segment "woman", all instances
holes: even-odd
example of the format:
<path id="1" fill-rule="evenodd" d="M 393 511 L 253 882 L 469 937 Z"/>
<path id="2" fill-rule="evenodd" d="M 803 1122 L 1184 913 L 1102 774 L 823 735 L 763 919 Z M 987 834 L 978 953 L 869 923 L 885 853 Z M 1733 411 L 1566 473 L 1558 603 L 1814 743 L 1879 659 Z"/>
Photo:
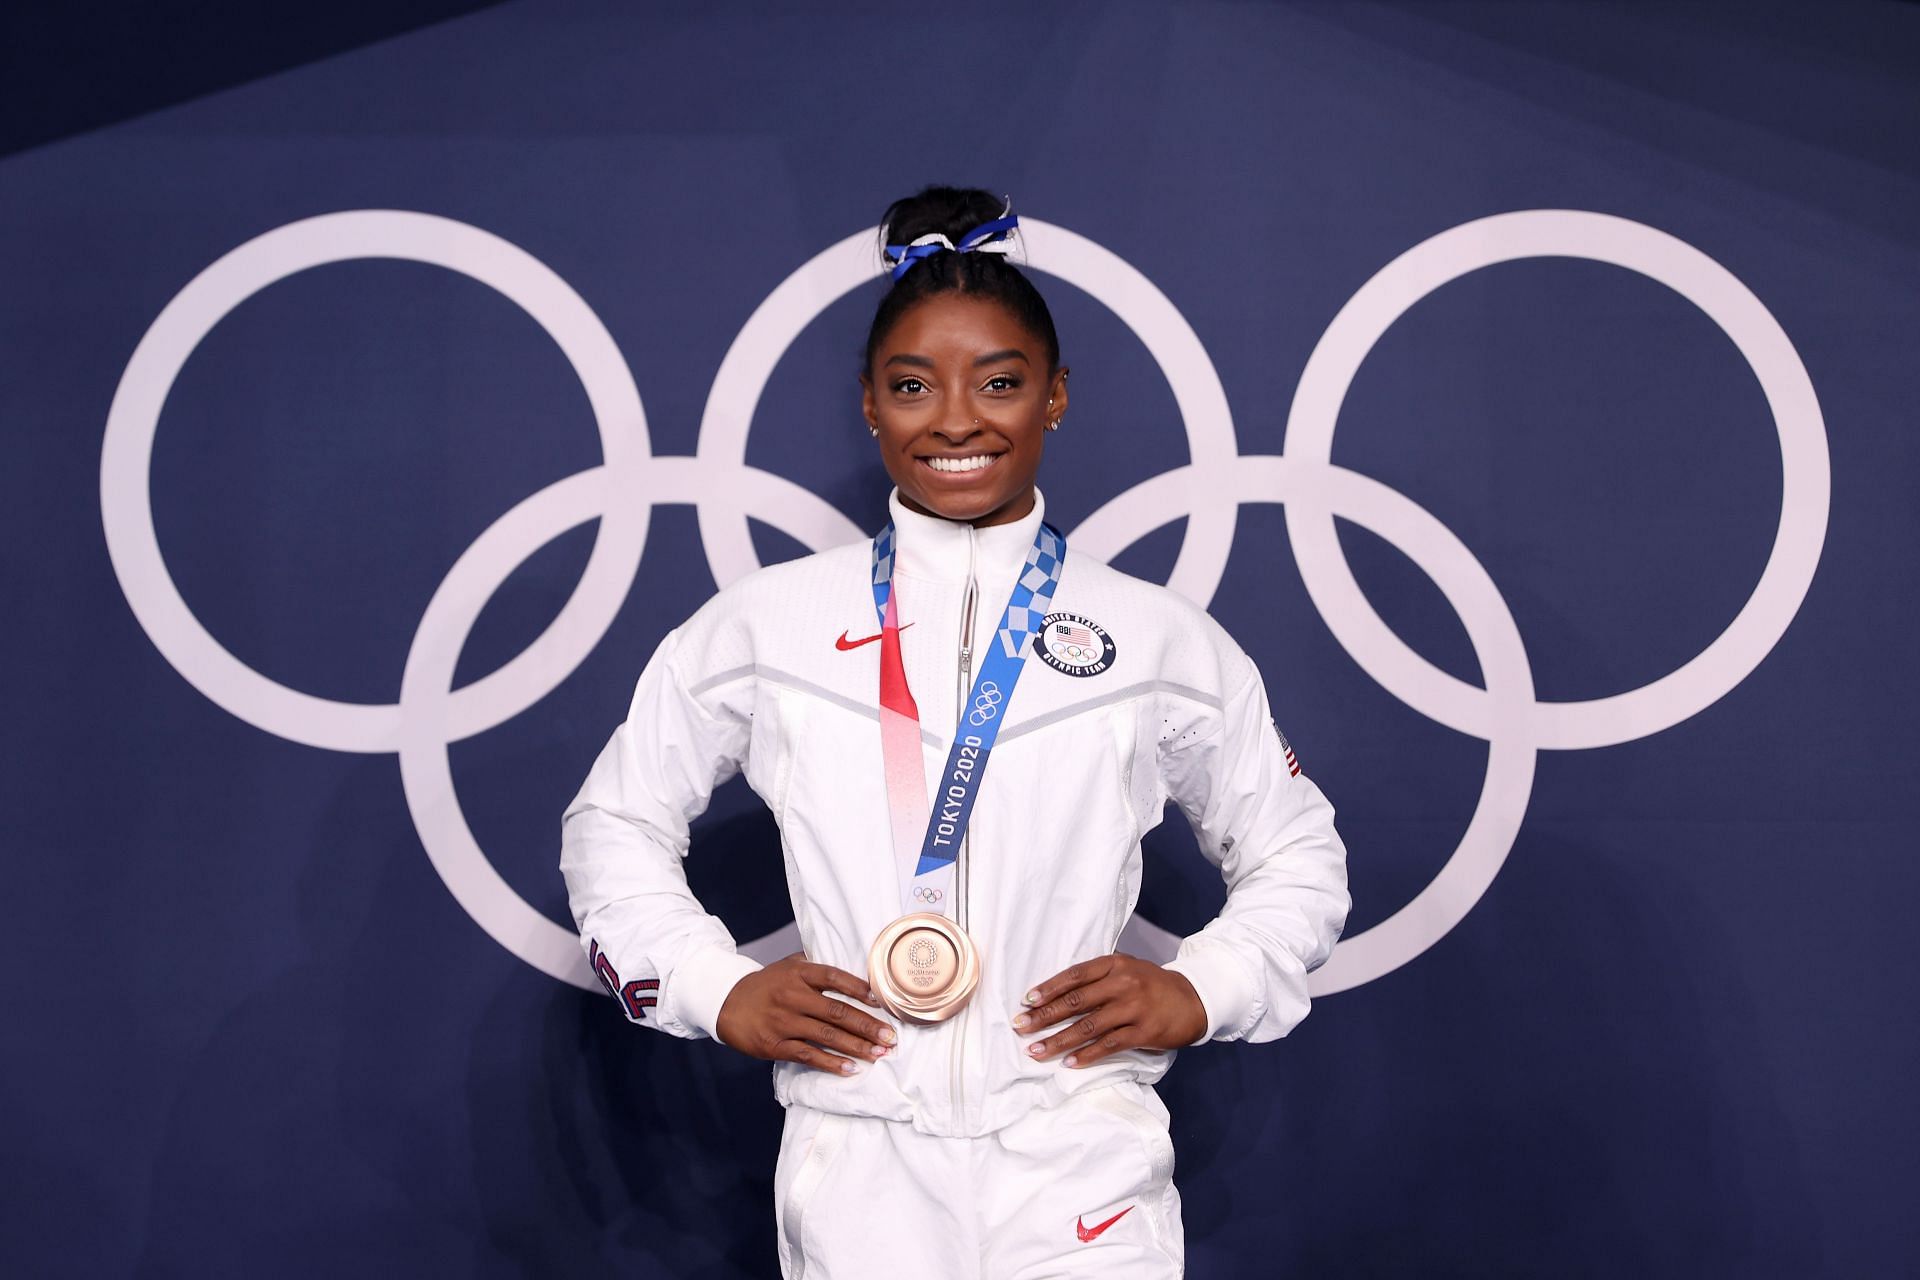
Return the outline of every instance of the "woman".
<path id="1" fill-rule="evenodd" d="M 1202 609 L 1064 546 L 1035 483 L 1045 441 L 1068 409 L 1067 373 L 1045 301 L 1007 255 L 1015 219 L 987 192 L 932 187 L 890 207 L 880 229 L 893 280 L 874 317 L 860 378 L 865 419 L 892 481 L 891 524 L 877 539 L 765 568 L 728 585 L 664 640 L 641 675 L 629 710 L 564 816 L 562 868 L 587 955 L 632 1020 L 774 1061 L 774 1092 L 787 1111 L 775 1183 L 780 1264 L 786 1276 L 1174 1276 L 1185 1249 L 1165 1110 L 1153 1088 L 1181 1045 L 1283 1036 L 1308 1012 L 1307 974 L 1329 956 L 1349 909 L 1343 850 L 1329 805 L 1276 732 L 1256 666 Z M 690 893 L 679 860 L 714 787 L 739 770 L 776 815 L 803 952 L 762 967 Z M 1164 966 L 1113 951 L 1141 885 L 1141 840 L 1173 799 L 1229 886 L 1225 908 Z"/>

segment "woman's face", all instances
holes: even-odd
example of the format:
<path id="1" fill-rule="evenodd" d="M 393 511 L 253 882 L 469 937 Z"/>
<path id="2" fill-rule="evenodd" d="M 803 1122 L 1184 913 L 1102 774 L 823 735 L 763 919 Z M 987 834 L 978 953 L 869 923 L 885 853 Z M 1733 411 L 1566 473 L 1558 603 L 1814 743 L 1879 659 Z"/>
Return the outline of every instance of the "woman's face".
<path id="1" fill-rule="evenodd" d="M 876 434 L 883 462 L 909 509 L 980 526 L 1016 521 L 1030 512 L 1047 422 L 1058 420 L 1067 408 L 1066 367 L 1050 372 L 1044 345 L 1000 302 L 950 291 L 930 297 L 905 311 L 875 353 L 872 365 L 862 376 L 864 415 Z"/>

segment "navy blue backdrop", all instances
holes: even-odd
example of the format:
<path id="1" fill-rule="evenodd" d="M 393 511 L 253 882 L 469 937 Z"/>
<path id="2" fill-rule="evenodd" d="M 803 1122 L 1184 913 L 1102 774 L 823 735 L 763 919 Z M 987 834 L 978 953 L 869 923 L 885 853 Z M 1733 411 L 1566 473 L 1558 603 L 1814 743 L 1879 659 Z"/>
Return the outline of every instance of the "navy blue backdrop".
<path id="1" fill-rule="evenodd" d="M 629 1026 L 563 953 L 557 822 L 658 639 L 734 571 L 875 525 L 886 489 L 859 418 L 854 369 L 878 285 L 841 277 L 886 202 L 934 180 L 1011 192 L 1074 372 L 1074 405 L 1042 474 L 1052 514 L 1127 569 L 1198 595 L 1266 668 L 1310 673 L 1271 688 L 1277 720 L 1341 812 L 1356 909 L 1309 1020 L 1282 1042 L 1186 1050 L 1168 1080 L 1193 1275 L 1867 1275 L 1916 1264 L 1914 819 L 1915 333 L 1920 314 L 1920 8 L 1902 4 L 1700 7 L 1386 4 L 655 9 L 591 4 L 498 6 L 0 160 L 0 419 L 5 428 L 4 1005 L 2 1257 L 13 1274 L 769 1274 L 778 1113 L 762 1062 Z M 744 942 L 788 923 L 772 821 L 736 783 L 697 826 L 689 877 Z M 1143 939 L 1197 929 L 1222 898 L 1177 814 L 1149 839 Z M 1344 395 L 1314 378 L 1348 359 Z"/>

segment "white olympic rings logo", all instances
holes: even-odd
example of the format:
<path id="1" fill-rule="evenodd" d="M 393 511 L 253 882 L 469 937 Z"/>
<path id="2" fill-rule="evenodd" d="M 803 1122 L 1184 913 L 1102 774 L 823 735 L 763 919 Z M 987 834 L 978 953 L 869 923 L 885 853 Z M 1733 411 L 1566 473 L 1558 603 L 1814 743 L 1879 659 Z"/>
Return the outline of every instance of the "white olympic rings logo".
<path id="1" fill-rule="evenodd" d="M 1357 987 L 1412 960 L 1456 925 L 1486 891 L 1510 850 L 1528 803 L 1537 752 L 1618 744 L 1662 731 L 1707 707 L 1742 681 L 1776 644 L 1804 599 L 1823 547 L 1831 492 L 1826 432 L 1811 381 L 1791 342 L 1765 306 L 1733 275 L 1691 245 L 1639 222 L 1581 210 L 1528 210 L 1481 218 L 1435 235 L 1386 264 L 1336 315 L 1306 363 L 1288 416 L 1284 455 L 1241 455 L 1224 389 L 1204 348 L 1177 308 L 1137 269 L 1087 238 L 1038 220 L 1022 219 L 1029 262 L 1105 303 L 1144 343 L 1167 377 L 1184 422 L 1191 461 L 1117 495 L 1070 534 L 1073 546 L 1104 559 L 1177 518 L 1188 522 L 1169 585 L 1204 607 L 1222 580 L 1241 503 L 1280 503 L 1306 590 L 1335 636 L 1368 675 L 1421 714 L 1490 744 L 1488 770 L 1471 824 L 1438 876 L 1395 915 L 1342 942 L 1311 982 L 1315 995 Z M 480 850 L 457 804 L 448 745 L 503 723 L 554 689 L 599 643 L 632 585 L 655 503 L 693 503 L 713 579 L 722 586 L 757 567 L 748 512 L 815 550 L 863 539 L 864 533 L 818 496 L 745 462 L 749 423 L 775 364 L 802 329 L 837 299 L 875 278 L 871 229 L 849 235 L 795 270 L 750 316 L 715 373 L 693 457 L 653 455 L 638 389 L 612 337 L 585 301 L 551 269 L 509 242 L 464 223 L 412 211 L 358 210 L 301 219 L 242 244 L 200 272 L 160 313 L 131 356 L 107 416 L 101 468 L 102 520 L 113 567 L 135 616 L 162 654 L 199 692 L 240 719 L 291 741 L 342 751 L 398 754 L 408 805 L 428 856 L 459 904 L 501 945 L 550 976 L 596 990 L 576 935 L 521 900 Z M 397 703 L 361 704 L 320 698 L 279 684 L 238 661 L 192 615 L 167 571 L 155 534 L 149 491 L 151 454 L 162 405 L 183 364 L 219 320 L 259 290 L 311 266 L 384 257 L 438 265 L 487 284 L 520 306 L 554 339 L 582 381 L 598 425 L 604 463 L 540 489 L 505 513 L 460 556 L 428 604 L 409 649 Z M 1329 461 L 1337 413 L 1359 365 L 1395 319 L 1448 281 L 1496 263 L 1553 255 L 1610 263 L 1661 282 L 1707 313 L 1751 364 L 1774 418 L 1784 470 L 1776 540 L 1754 591 L 1720 637 L 1678 669 L 1636 690 L 1577 702 L 1538 701 L 1524 644 L 1501 594 L 1466 545 L 1410 498 Z M 1477 688 L 1434 667 L 1391 632 L 1362 595 L 1335 535 L 1336 515 L 1382 536 L 1432 578 L 1462 618 L 1487 686 Z M 597 518 L 596 541 L 578 585 L 544 633 L 498 671 L 455 691 L 455 661 L 481 609 L 516 567 L 557 535 Z M 1138 953 L 1165 960 L 1178 939 L 1137 919 L 1124 936 Z M 793 925 L 743 948 L 765 960 L 794 949 Z"/>
<path id="2" fill-rule="evenodd" d="M 968 718 L 969 723 L 977 727 L 985 724 L 997 716 L 999 705 L 1003 700 L 1003 694 L 997 683 L 988 682 L 982 685 L 975 698 Z"/>

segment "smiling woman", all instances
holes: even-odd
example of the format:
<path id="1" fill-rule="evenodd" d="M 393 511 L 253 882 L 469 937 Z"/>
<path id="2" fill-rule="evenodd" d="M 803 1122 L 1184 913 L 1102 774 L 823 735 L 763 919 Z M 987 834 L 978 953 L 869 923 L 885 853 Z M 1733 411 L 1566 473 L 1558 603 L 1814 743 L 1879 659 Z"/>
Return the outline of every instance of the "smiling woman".
<path id="1" fill-rule="evenodd" d="M 665 639 L 641 675 L 628 713 L 563 818 L 561 865 L 583 947 L 629 1020 L 774 1061 L 774 1094 L 788 1110 L 774 1180 L 780 1268 L 788 1277 L 1178 1276 L 1185 1251 L 1166 1110 L 1153 1087 L 1183 1045 L 1284 1036 L 1308 1011 L 1307 974 L 1328 959 L 1349 910 L 1344 855 L 1329 805 L 1274 727 L 1259 671 L 1217 623 L 1182 597 L 1068 550 L 1036 482 L 1047 439 L 1067 410 L 1067 374 L 1047 304 L 1010 256 L 1019 243 L 1011 204 L 981 190 L 933 187 L 891 206 L 880 230 L 890 276 L 859 370 L 863 410 L 893 488 L 889 523 L 872 540 L 761 569 L 730 584 Z M 763 968 L 693 896 L 681 865 L 690 825 L 720 781 L 740 770 L 777 816 L 803 951 Z M 1226 907 L 1165 966 L 1113 950 L 1140 893 L 1142 836 L 1174 801 L 1228 886 Z"/>
<path id="2" fill-rule="evenodd" d="M 875 314 L 860 375 L 865 416 L 880 445 L 884 464 L 910 510 L 985 527 L 1020 519 L 1031 510 L 1044 430 L 1057 429 L 1067 406 L 1067 368 L 1062 366 L 1051 313 L 1033 284 L 1006 257 L 1016 219 L 984 192 L 934 188 L 891 206 L 881 225 L 882 242 L 896 247 L 895 283 Z"/>

